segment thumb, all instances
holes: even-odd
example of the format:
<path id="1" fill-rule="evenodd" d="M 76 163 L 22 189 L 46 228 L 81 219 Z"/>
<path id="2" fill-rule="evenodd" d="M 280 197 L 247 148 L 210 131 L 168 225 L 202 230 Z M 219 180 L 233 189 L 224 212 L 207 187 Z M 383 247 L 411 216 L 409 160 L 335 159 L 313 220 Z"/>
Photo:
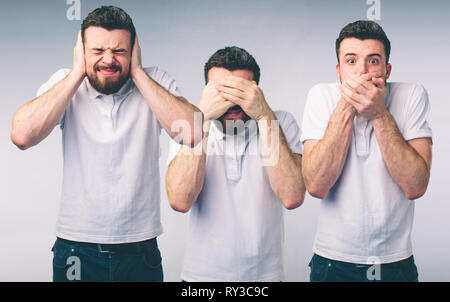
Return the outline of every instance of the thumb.
<path id="1" fill-rule="evenodd" d="M 384 88 L 385 86 L 385 79 L 383 78 L 378 77 L 378 78 L 373 77 L 372 80 L 372 81 L 377 88 Z"/>

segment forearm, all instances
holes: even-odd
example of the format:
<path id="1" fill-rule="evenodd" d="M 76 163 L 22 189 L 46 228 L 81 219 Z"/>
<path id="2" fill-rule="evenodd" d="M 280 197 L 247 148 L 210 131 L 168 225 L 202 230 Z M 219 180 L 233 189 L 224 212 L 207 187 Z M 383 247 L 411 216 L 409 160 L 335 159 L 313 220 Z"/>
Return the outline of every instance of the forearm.
<path id="1" fill-rule="evenodd" d="M 37 144 L 50 134 L 62 116 L 70 101 L 80 85 L 84 78 L 84 75 L 72 71 L 69 75 L 44 94 L 33 100 L 21 106 L 14 115 L 12 123 L 11 139 L 19 148 L 24 150 Z"/>
<path id="2" fill-rule="evenodd" d="M 354 108 L 341 99 L 332 114 L 323 138 L 316 143 L 311 149 L 304 148 L 303 161 L 302 160 L 303 176 L 305 180 L 306 186 L 311 195 L 320 198 L 325 198 L 329 191 L 333 186 L 340 175 L 344 166 L 348 151 L 351 137 L 353 121 L 356 114 Z"/>
<path id="3" fill-rule="evenodd" d="M 201 123 L 194 123 L 195 112 L 199 112 L 196 114 L 202 114 L 200 110 L 182 98 L 178 98 L 173 95 L 148 76 L 146 72 L 142 69 L 139 69 L 132 73 L 132 79 L 147 102 L 152 111 L 171 138 L 178 137 L 182 137 L 182 143 L 186 145 L 193 146 L 201 139 L 202 134 Z M 177 127 L 171 128 L 175 121 L 185 121 L 189 125 L 189 129 L 180 129 Z M 181 136 L 179 131 L 183 131 Z"/>
<path id="4" fill-rule="evenodd" d="M 297 154 L 293 154 L 289 147 L 280 125 L 273 123 L 278 121 L 271 111 L 269 116 L 258 121 L 258 126 L 260 131 L 264 149 L 264 156 L 266 160 L 265 167 L 269 180 L 272 189 L 283 204 L 288 209 L 294 209 L 301 205 L 304 199 L 305 187 L 301 171 L 301 155 Z"/>
<path id="5" fill-rule="evenodd" d="M 176 210 L 182 212 L 187 212 L 196 200 L 202 189 L 205 177 L 206 157 L 206 146 L 208 133 L 205 133 L 205 136 L 202 141 L 193 148 L 186 146 L 182 146 L 176 157 L 172 161 L 169 166 L 166 176 L 166 189 L 171 207 Z"/>
<path id="6" fill-rule="evenodd" d="M 384 161 L 389 172 L 395 183 L 399 185 L 408 199 L 415 199 L 423 195 L 427 187 L 430 175 L 430 167 L 424 159 L 409 143 L 405 141 L 390 113 L 386 112 L 382 117 L 372 121 L 375 133 Z"/>

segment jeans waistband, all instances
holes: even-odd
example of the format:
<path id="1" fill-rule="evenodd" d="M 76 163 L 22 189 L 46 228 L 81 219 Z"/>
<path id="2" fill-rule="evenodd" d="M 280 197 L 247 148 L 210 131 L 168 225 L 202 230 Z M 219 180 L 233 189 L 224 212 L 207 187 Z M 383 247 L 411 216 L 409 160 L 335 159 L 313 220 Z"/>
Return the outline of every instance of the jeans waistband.
<path id="1" fill-rule="evenodd" d="M 137 242 L 127 243 L 111 244 L 107 244 L 93 243 L 73 241 L 57 237 L 57 240 L 65 244 L 77 247 L 81 247 L 90 249 L 94 249 L 100 252 L 134 252 L 139 253 L 144 250 L 148 250 L 150 246 L 156 244 L 156 237 L 148 240 Z"/>

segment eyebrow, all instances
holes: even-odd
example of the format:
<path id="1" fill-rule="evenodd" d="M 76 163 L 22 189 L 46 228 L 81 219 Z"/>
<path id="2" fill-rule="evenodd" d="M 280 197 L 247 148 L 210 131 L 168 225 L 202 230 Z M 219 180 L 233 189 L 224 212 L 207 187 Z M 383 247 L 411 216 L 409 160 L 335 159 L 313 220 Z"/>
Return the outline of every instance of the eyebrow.
<path id="1" fill-rule="evenodd" d="M 377 53 L 372 53 L 374 54 L 369 54 L 368 57 L 376 56 L 382 58 L 382 57 L 381 55 Z M 357 54 L 353 53 L 348 53 L 344 55 L 344 57 L 349 56 L 357 56 Z"/>
<path id="2" fill-rule="evenodd" d="M 112 49 L 113 52 L 120 52 L 127 51 L 127 50 L 122 48 L 118 48 L 116 49 Z M 102 48 L 92 48 L 92 50 L 97 51 L 103 51 L 106 49 Z"/>

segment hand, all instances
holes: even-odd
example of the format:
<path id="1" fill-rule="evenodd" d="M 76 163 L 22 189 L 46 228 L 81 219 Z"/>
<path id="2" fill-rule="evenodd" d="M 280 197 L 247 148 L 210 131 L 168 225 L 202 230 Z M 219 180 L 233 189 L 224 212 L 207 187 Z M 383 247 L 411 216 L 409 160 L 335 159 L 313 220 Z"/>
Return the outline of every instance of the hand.
<path id="1" fill-rule="evenodd" d="M 385 79 L 382 77 L 378 77 L 373 74 L 365 74 L 360 76 L 350 75 L 349 78 L 343 81 L 340 87 L 342 98 L 357 110 L 358 114 L 370 120 L 374 120 L 383 116 L 388 112 L 385 104 L 386 92 Z"/>
<path id="2" fill-rule="evenodd" d="M 221 96 L 217 90 L 217 84 L 213 81 L 209 81 L 207 85 L 203 90 L 202 97 L 198 106 L 199 109 L 203 112 L 204 116 L 204 120 L 215 120 L 224 114 L 227 110 L 235 105 L 235 104 L 227 100 Z"/>
<path id="3" fill-rule="evenodd" d="M 85 60 L 84 53 L 84 47 L 81 34 L 81 31 L 79 31 L 76 44 L 74 50 L 74 57 L 73 61 L 72 72 L 74 72 L 81 77 L 84 78 L 86 74 Z"/>
<path id="4" fill-rule="evenodd" d="M 141 49 L 139 45 L 138 38 L 136 34 L 132 52 L 131 61 L 131 69 L 130 73 L 132 78 L 139 72 L 143 70 L 142 64 L 141 53 Z"/>
<path id="5" fill-rule="evenodd" d="M 227 76 L 224 80 L 220 81 L 217 89 L 222 97 L 240 106 L 248 116 L 256 121 L 272 116 L 273 114 L 265 99 L 262 91 L 254 81 L 249 81 L 239 77 Z"/>

